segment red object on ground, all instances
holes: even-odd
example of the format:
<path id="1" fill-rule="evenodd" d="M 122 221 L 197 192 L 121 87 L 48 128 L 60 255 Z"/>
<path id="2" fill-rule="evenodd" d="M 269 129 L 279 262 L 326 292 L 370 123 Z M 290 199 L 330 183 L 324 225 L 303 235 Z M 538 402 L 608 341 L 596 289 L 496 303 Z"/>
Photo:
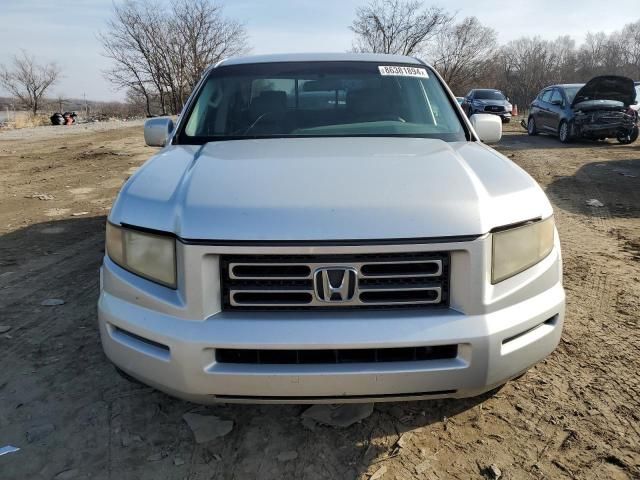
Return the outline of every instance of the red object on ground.
<path id="1" fill-rule="evenodd" d="M 72 125 L 73 123 L 73 118 L 70 116 L 66 116 L 65 119 L 65 125 Z"/>
<path id="2" fill-rule="evenodd" d="M 518 109 L 517 104 L 515 104 L 513 105 L 512 116 L 518 116 Z"/>

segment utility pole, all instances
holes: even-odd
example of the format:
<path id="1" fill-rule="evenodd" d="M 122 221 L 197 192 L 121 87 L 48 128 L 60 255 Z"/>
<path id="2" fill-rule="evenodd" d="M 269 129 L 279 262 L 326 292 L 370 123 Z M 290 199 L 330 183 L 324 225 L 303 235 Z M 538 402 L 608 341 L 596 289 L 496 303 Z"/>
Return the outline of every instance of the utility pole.
<path id="1" fill-rule="evenodd" d="M 85 105 L 85 121 L 88 120 L 88 106 L 86 98 L 86 92 L 83 92 L 83 96 Z"/>

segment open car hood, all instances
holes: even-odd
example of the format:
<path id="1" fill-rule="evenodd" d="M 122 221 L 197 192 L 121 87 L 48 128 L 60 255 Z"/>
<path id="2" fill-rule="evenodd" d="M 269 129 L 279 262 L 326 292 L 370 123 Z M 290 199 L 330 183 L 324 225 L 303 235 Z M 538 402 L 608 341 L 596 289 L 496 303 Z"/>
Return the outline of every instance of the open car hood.
<path id="1" fill-rule="evenodd" d="M 635 101 L 636 94 L 633 80 L 626 77 L 618 76 L 599 76 L 592 79 L 583 86 L 577 93 L 572 102 L 572 106 L 582 102 L 593 100 L 606 100 L 622 102 L 626 106 L 632 105 Z"/>

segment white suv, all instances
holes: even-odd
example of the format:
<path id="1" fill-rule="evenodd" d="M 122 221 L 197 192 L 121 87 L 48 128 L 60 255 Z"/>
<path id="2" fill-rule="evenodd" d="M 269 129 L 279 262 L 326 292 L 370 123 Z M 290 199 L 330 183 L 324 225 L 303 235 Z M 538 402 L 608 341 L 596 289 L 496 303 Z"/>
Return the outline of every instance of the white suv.
<path id="1" fill-rule="evenodd" d="M 551 353 L 559 342 L 565 312 L 560 247 L 549 201 L 536 182 L 516 165 L 481 142 L 500 139 L 501 121 L 493 115 L 477 115 L 468 120 L 436 71 L 415 58 L 368 54 L 327 54 L 247 57 L 224 61 L 209 69 L 187 103 L 175 128 L 170 119 L 151 119 L 144 128 L 147 144 L 163 147 L 123 187 L 110 213 L 98 311 L 102 342 L 107 356 L 124 372 L 163 391 L 196 402 L 352 402 L 471 396 L 487 391 L 519 375 Z"/>

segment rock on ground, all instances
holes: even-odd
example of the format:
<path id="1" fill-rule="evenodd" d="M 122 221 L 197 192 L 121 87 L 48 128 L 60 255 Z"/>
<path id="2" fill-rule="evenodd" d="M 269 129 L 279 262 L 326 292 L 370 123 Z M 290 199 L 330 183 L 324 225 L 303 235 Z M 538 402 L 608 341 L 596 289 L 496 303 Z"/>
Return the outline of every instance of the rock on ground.
<path id="1" fill-rule="evenodd" d="M 182 416 L 185 421 L 193 431 L 196 443 L 201 444 L 226 435 L 233 430 L 233 421 L 220 419 L 219 417 L 211 415 L 205 415 L 194 413 L 187 413 Z"/>
<path id="2" fill-rule="evenodd" d="M 301 414 L 303 418 L 310 418 L 321 424 L 342 428 L 345 428 L 370 416 L 373 413 L 374 403 L 368 403 L 366 404 L 351 404 L 329 405 L 314 405 Z"/>

